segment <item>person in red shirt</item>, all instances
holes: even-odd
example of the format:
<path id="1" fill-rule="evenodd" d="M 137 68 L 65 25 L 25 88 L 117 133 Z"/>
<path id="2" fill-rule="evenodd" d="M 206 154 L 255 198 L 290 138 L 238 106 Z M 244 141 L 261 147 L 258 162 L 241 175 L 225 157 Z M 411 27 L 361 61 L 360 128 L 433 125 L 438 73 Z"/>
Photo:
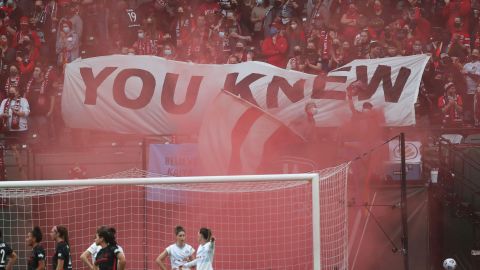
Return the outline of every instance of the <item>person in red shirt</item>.
<path id="1" fill-rule="evenodd" d="M 443 11 L 443 15 L 447 21 L 447 28 L 452 34 L 455 30 L 455 18 L 462 18 L 465 23 L 461 26 L 461 30 L 465 33 L 469 31 L 469 26 L 468 22 L 469 20 L 468 18 L 471 12 L 471 0 L 452 0 L 447 2 L 448 4 L 444 7 Z"/>
<path id="2" fill-rule="evenodd" d="M 451 81 L 444 85 L 445 90 L 445 94 L 439 97 L 438 102 L 438 107 L 442 112 L 444 119 L 444 124 L 451 125 L 456 123 L 461 122 L 462 118 L 463 106 L 463 101 L 460 95 L 457 94 L 455 86 Z"/>
<path id="3" fill-rule="evenodd" d="M 132 46 L 135 50 L 135 54 L 138 55 L 151 55 L 158 56 L 160 53 L 158 45 L 159 45 L 156 39 L 152 39 L 149 34 L 145 32 L 144 28 L 140 28 L 137 32 L 137 36 L 138 36 L 137 40 Z"/>
<path id="4" fill-rule="evenodd" d="M 285 68 L 287 63 L 288 42 L 283 33 L 282 30 L 279 30 L 278 26 L 272 26 L 270 29 L 271 36 L 267 36 L 264 40 L 261 48 L 263 53 L 266 58 L 266 62 L 273 65 L 281 68 Z"/>
<path id="5" fill-rule="evenodd" d="M 351 3 L 353 4 L 350 4 L 348 9 L 342 16 L 340 22 L 343 26 L 343 36 L 347 41 L 352 42 L 357 34 L 359 30 L 358 21 L 360 17 L 360 15 L 355 4 Z"/>
<path id="6" fill-rule="evenodd" d="M 29 18 L 25 16 L 23 16 L 20 20 L 20 30 L 11 33 L 15 36 L 14 37 L 12 41 L 12 47 L 16 49 L 20 49 L 18 47 L 25 46 L 24 41 L 29 40 L 25 43 L 32 43 L 35 48 L 39 49 L 41 45 L 41 41 L 36 32 L 31 30 L 29 23 Z"/>

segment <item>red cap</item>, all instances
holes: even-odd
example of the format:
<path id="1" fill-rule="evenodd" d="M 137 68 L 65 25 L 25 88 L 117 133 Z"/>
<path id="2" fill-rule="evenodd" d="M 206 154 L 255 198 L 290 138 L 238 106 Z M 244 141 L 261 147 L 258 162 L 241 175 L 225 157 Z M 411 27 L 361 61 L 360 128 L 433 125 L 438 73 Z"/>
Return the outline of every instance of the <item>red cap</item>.
<path id="1" fill-rule="evenodd" d="M 65 24 L 67 24 L 71 29 L 72 27 L 72 22 L 69 20 L 64 20 L 63 22 L 62 20 L 62 25 Z"/>

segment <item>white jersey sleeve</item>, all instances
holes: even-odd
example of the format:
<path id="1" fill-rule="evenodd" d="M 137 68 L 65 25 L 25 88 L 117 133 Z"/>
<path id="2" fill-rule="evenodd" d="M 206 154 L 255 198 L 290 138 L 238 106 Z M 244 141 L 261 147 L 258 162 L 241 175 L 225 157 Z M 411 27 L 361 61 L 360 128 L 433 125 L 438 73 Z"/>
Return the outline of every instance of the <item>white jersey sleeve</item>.
<path id="1" fill-rule="evenodd" d="M 213 266 L 214 250 L 215 249 L 214 242 L 209 242 L 202 245 L 200 245 L 197 251 L 196 258 L 192 261 L 184 264 L 183 267 L 186 268 L 196 266 L 196 270 L 213 270 Z"/>
<path id="2" fill-rule="evenodd" d="M 92 253 L 92 256 L 96 255 L 97 251 L 97 246 L 95 242 L 90 246 L 89 246 L 87 250 L 91 255 Z"/>
<path id="3" fill-rule="evenodd" d="M 119 245 L 117 245 L 117 250 L 116 248 L 115 253 L 120 253 L 124 254 L 125 257 L 125 254 L 123 248 Z"/>

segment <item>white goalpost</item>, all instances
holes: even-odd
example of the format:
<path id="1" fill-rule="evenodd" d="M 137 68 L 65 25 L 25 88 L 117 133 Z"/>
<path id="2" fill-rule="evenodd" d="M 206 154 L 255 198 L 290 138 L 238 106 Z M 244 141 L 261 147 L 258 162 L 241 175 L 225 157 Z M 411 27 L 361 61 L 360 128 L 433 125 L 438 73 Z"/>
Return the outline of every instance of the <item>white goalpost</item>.
<path id="1" fill-rule="evenodd" d="M 96 227 L 103 225 L 116 226 L 118 241 L 125 251 L 128 269 L 156 269 L 155 259 L 167 246 L 176 240 L 172 229 L 177 225 L 183 225 L 187 231 L 187 242 L 197 248 L 196 235 L 200 227 L 210 227 L 217 239 L 214 263 L 214 269 L 281 269 L 348 270 L 347 244 L 348 240 L 347 205 L 347 179 L 349 163 L 315 173 L 299 174 L 220 176 L 186 177 L 153 177 L 149 174 L 131 174 L 111 175 L 109 179 L 20 181 L 0 182 L 0 228 L 3 232 L 3 239 L 19 254 L 19 260 L 15 269 L 25 269 L 30 250 L 25 243 L 25 235 L 35 226 L 40 226 L 44 234 L 43 245 L 47 251 L 48 266 L 55 247 L 48 234 L 54 225 L 64 225 L 69 231 L 73 267 L 77 269 L 87 269 L 80 261 L 79 256 L 93 241 Z"/>

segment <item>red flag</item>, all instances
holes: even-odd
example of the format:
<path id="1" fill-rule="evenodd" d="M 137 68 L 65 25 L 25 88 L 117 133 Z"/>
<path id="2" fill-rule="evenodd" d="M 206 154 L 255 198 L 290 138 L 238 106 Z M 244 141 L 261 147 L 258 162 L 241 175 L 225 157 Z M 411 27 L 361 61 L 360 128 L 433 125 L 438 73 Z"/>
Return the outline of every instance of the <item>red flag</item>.
<path id="1" fill-rule="evenodd" d="M 222 175 L 231 174 L 253 174 L 267 171 L 268 163 L 276 157 L 284 146 L 303 143 L 303 139 L 280 121 L 256 106 L 223 90 L 215 99 L 206 113 L 199 134 L 199 150 L 203 165 L 208 174 Z"/>

